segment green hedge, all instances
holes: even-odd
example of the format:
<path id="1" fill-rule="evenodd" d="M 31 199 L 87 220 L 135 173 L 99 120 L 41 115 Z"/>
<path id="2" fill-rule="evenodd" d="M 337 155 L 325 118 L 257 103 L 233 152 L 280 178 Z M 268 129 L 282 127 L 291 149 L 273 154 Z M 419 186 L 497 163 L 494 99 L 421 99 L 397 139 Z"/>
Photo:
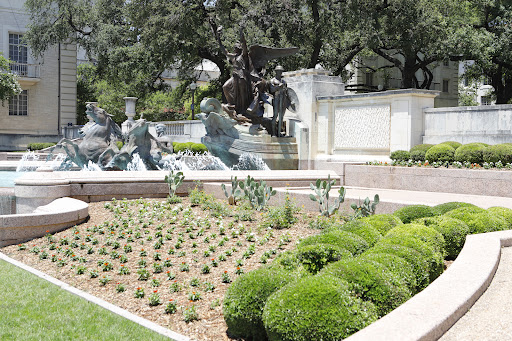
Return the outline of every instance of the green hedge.
<path id="1" fill-rule="evenodd" d="M 422 224 L 429 226 L 435 229 L 443 235 L 445 241 L 446 259 L 451 260 L 456 258 L 464 245 L 466 238 L 470 231 L 468 225 L 461 220 L 444 216 L 438 216 L 434 217 L 429 217 L 416 220 L 415 223 Z"/>
<path id="2" fill-rule="evenodd" d="M 508 225 L 506 221 L 503 217 L 497 215 L 490 212 L 483 212 L 481 213 L 473 214 L 470 221 L 467 224 L 470 230 L 471 234 L 492 232 L 496 231 L 500 231 L 508 229 Z"/>
<path id="3" fill-rule="evenodd" d="M 323 268 L 327 264 L 344 258 L 348 258 L 352 257 L 352 253 L 340 246 L 332 244 L 315 244 L 309 245 L 302 246 L 297 249 L 297 257 L 307 271 L 313 274 L 315 274 Z"/>
<path id="4" fill-rule="evenodd" d="M 503 218 L 507 224 L 507 229 L 512 229 L 512 209 L 507 208 L 503 207 L 492 207 L 488 209 L 487 210 L 487 211 Z"/>
<path id="5" fill-rule="evenodd" d="M 449 145 L 456 150 L 462 145 L 461 143 L 454 141 L 445 141 L 447 142 L 443 142 L 440 144 L 445 144 Z"/>
<path id="6" fill-rule="evenodd" d="M 411 222 L 416 219 L 426 217 L 435 216 L 436 212 L 433 207 L 425 205 L 409 205 L 411 206 L 406 206 L 396 210 L 393 214 L 399 218 L 405 225 Z"/>
<path id="7" fill-rule="evenodd" d="M 382 238 L 382 234 L 374 227 L 369 223 L 365 221 L 359 220 L 355 220 L 348 222 L 341 226 L 341 229 L 345 231 L 351 232 L 361 237 L 368 243 L 369 247 L 371 247 Z"/>
<path id="8" fill-rule="evenodd" d="M 223 308 L 224 318 L 228 327 L 228 332 L 233 335 L 246 338 L 265 339 L 266 335 L 262 320 L 262 312 L 268 297 L 291 281 L 298 278 L 283 270 L 264 268 L 260 268 L 241 276 L 229 286 L 224 297 Z"/>
<path id="9" fill-rule="evenodd" d="M 410 149 L 410 156 L 412 160 L 417 161 L 424 161 L 426 152 L 434 145 L 430 144 L 421 144 L 415 146 Z"/>
<path id="10" fill-rule="evenodd" d="M 424 225 L 411 223 L 410 224 L 406 224 L 395 227 L 386 234 L 385 238 L 400 237 L 409 236 L 420 240 L 432 247 L 434 251 L 440 253 L 444 258 L 446 253 L 445 248 L 445 241 L 443 235 L 439 232 L 433 228 Z"/>
<path id="11" fill-rule="evenodd" d="M 357 258 L 363 261 L 372 261 L 377 262 L 383 265 L 390 271 L 397 276 L 402 279 L 412 293 L 416 292 L 417 283 L 413 268 L 404 258 L 397 256 L 393 254 L 379 253 L 370 253 L 366 252 Z"/>
<path id="12" fill-rule="evenodd" d="M 27 149 L 33 151 L 40 150 L 51 147 L 56 145 L 56 143 L 29 143 Z"/>
<path id="13" fill-rule="evenodd" d="M 434 212 L 439 215 L 442 215 L 448 212 L 461 207 L 477 207 L 474 205 L 469 203 L 461 202 L 446 202 L 448 203 L 439 204 L 433 207 Z"/>
<path id="14" fill-rule="evenodd" d="M 363 254 L 363 256 L 375 254 L 387 254 L 397 256 L 405 260 L 412 268 L 416 281 L 416 286 L 414 292 L 418 292 L 424 288 L 430 283 L 429 276 L 429 270 L 430 264 L 428 259 L 421 253 L 410 247 L 398 244 L 379 243 Z"/>
<path id="15" fill-rule="evenodd" d="M 381 235 L 385 235 L 389 230 L 398 225 L 402 225 L 402 221 L 396 216 L 392 214 L 378 214 L 367 217 L 359 219 L 363 222 L 366 222 L 376 229 Z"/>
<path id="16" fill-rule="evenodd" d="M 343 260 L 330 264 L 323 269 L 320 274 L 330 275 L 345 280 L 350 284 L 350 288 L 356 295 L 364 300 L 372 302 L 377 309 L 379 316 L 383 316 L 409 299 L 412 295 L 404 280 L 395 275 L 383 265 L 379 263 L 365 259 L 354 258 L 354 259 Z"/>
<path id="17" fill-rule="evenodd" d="M 427 273 L 429 278 L 427 282 L 420 282 L 419 285 L 428 285 L 432 281 L 438 277 L 443 271 L 444 267 L 444 258 L 441 253 L 436 251 L 433 247 L 419 239 L 409 235 L 393 235 L 395 236 L 385 237 L 377 244 L 384 244 L 399 245 L 408 247 L 412 248 L 420 253 L 428 263 Z"/>
<path id="18" fill-rule="evenodd" d="M 361 237 L 353 233 L 345 231 L 339 230 L 332 230 L 327 232 L 305 238 L 299 242 L 298 247 L 299 251 L 303 247 L 316 244 L 330 244 L 338 246 L 343 248 L 350 252 L 353 256 L 358 255 L 368 249 L 369 247 L 368 243 Z"/>
<path id="19" fill-rule="evenodd" d="M 429 161 L 430 163 L 435 162 L 446 162 L 444 161 L 452 162 L 454 159 L 455 149 L 449 145 L 447 144 L 439 144 L 432 147 L 427 151 L 425 155 L 425 159 Z"/>
<path id="20" fill-rule="evenodd" d="M 408 161 L 410 158 L 410 154 L 408 151 L 402 150 L 397 150 L 390 153 L 390 159 L 397 161 Z"/>
<path id="21" fill-rule="evenodd" d="M 455 161 L 462 162 L 479 163 L 483 163 L 483 151 L 486 149 L 487 145 L 482 143 L 468 143 L 470 144 L 465 144 L 461 146 L 456 150 L 455 155 Z"/>
<path id="22" fill-rule="evenodd" d="M 181 143 L 177 142 L 173 142 L 173 151 L 176 153 L 189 151 L 194 153 L 195 154 L 201 154 L 208 151 L 207 147 L 205 145 L 198 143 L 191 142 Z"/>
<path id="23" fill-rule="evenodd" d="M 344 281 L 331 276 L 312 276 L 289 284 L 269 297 L 263 311 L 263 320 L 269 340 L 278 340 L 282 341 L 341 340 L 372 323 L 377 319 L 376 308 L 369 302 L 365 302 L 351 294 L 348 283 Z"/>
<path id="24" fill-rule="evenodd" d="M 489 146 L 483 150 L 482 155 L 483 153 L 483 162 L 492 162 L 496 163 L 496 162 L 500 161 L 504 164 L 512 162 L 512 144 L 498 144 Z"/>

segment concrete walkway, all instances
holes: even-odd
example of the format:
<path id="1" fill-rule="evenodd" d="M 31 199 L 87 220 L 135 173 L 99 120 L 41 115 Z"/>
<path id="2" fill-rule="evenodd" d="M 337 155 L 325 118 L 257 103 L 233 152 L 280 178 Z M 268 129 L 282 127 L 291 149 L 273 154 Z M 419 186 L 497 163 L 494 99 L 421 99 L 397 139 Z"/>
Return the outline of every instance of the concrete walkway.
<path id="1" fill-rule="evenodd" d="M 496 273 L 490 285 L 486 291 L 463 317 L 456 322 L 439 340 L 446 341 L 487 340 L 512 340 L 512 247 L 506 247 L 502 249 L 500 262 Z"/>

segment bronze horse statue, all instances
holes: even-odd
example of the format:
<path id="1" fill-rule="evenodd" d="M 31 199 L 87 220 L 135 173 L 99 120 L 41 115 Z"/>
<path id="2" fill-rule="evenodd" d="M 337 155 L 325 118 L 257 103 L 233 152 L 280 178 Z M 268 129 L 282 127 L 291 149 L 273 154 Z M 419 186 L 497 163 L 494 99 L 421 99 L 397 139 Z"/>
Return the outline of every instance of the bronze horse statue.
<path id="1" fill-rule="evenodd" d="M 83 132 L 84 136 L 81 142 L 78 143 L 69 139 L 62 138 L 54 148 L 60 147 L 66 152 L 67 158 L 62 165 L 70 166 L 71 162 L 75 163 L 78 167 L 83 168 L 88 165 L 89 161 L 96 163 L 101 160 L 100 166 L 104 163 L 111 161 L 108 155 L 103 155 L 107 149 L 111 148 L 115 141 L 122 136 L 121 128 L 113 121 L 111 116 L 103 109 L 97 107 L 92 104 L 88 104 L 86 113 L 93 118 L 94 123 L 85 128 Z M 48 156 L 51 157 L 52 153 Z"/>

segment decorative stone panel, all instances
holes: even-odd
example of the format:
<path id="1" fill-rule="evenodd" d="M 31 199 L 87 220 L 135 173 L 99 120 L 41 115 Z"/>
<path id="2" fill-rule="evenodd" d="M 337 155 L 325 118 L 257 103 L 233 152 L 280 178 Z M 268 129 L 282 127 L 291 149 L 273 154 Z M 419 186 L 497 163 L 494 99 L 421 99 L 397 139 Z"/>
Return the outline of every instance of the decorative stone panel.
<path id="1" fill-rule="evenodd" d="M 338 107 L 335 111 L 335 119 L 334 150 L 347 149 L 389 149 L 390 145 L 390 118 L 391 114 L 389 105 L 376 105 L 378 106 Z"/>

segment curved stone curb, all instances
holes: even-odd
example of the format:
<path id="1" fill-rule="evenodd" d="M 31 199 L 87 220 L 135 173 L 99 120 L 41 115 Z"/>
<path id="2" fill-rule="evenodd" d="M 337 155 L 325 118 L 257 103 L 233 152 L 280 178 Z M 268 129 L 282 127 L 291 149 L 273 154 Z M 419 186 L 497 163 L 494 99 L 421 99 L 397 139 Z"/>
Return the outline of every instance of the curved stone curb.
<path id="1" fill-rule="evenodd" d="M 32 213 L 22 214 L 0 215 L 0 247 L 26 241 L 34 238 L 41 237 L 48 233 L 54 233 L 83 222 L 88 216 L 88 204 L 82 201 L 71 198 L 65 197 L 57 199 L 46 205 L 37 207 Z"/>
<path id="2" fill-rule="evenodd" d="M 0 252 L 0 259 L 29 272 L 53 284 L 58 286 L 62 289 L 67 291 L 114 313 L 145 327 L 159 334 L 170 338 L 176 341 L 190 341 L 190 338 L 187 337 L 165 328 L 155 323 L 131 313 L 128 311 L 103 300 L 90 294 L 69 285 L 61 281 L 42 272 L 15 260 Z"/>
<path id="3" fill-rule="evenodd" d="M 512 246 L 512 231 L 501 231 L 484 234 L 469 235 L 461 252 L 453 264 L 438 278 L 426 288 L 399 307 L 377 321 L 346 339 L 350 341 L 367 340 L 436 340 L 440 337 L 460 318 L 467 312 L 488 287 L 493 278 L 499 263 L 501 254 L 501 247 Z"/>

